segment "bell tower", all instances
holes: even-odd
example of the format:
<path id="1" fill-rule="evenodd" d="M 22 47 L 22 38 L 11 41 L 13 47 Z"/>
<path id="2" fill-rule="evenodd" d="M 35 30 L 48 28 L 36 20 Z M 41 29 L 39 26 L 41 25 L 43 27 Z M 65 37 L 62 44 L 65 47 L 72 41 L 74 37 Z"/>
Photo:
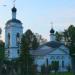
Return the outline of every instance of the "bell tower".
<path id="1" fill-rule="evenodd" d="M 22 22 L 20 20 L 16 19 L 16 15 L 17 9 L 16 10 L 15 5 L 12 9 L 12 19 L 11 19 L 6 22 L 5 31 L 5 54 L 7 59 L 11 60 L 19 57 L 20 53 L 20 49 L 19 46 L 20 48 L 21 37 L 23 33 L 23 31 Z"/>

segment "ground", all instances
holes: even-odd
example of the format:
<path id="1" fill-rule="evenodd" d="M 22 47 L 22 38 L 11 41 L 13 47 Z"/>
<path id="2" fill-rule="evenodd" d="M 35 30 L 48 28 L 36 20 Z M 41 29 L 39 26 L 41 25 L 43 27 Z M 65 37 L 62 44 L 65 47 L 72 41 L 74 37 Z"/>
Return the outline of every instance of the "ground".
<path id="1" fill-rule="evenodd" d="M 70 72 L 65 72 L 63 73 L 52 73 L 49 75 L 74 75 Z"/>
<path id="2" fill-rule="evenodd" d="M 75 75 L 71 72 L 60 72 L 56 73 L 52 73 L 46 75 Z M 43 75 L 42 73 L 41 75 Z M 45 74 L 44 73 L 44 75 L 45 75 Z"/>

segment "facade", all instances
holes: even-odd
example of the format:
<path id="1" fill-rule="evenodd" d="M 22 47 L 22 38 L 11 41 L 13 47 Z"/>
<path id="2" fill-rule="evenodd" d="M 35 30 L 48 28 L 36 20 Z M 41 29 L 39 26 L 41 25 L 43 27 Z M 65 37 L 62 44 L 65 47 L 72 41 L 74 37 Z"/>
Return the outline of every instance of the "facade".
<path id="1" fill-rule="evenodd" d="M 52 64 L 53 61 L 57 61 L 59 63 L 59 67 L 58 71 L 68 71 L 68 67 L 71 67 L 71 58 L 69 54 L 69 49 L 62 43 L 57 42 L 55 39 L 54 31 L 55 30 L 51 29 L 50 34 L 50 41 L 40 46 L 35 50 L 31 50 L 30 52 L 33 57 L 34 55 L 34 62 L 37 66 L 38 71 L 41 71 L 41 66 L 43 65 L 47 66 Z"/>
<path id="2" fill-rule="evenodd" d="M 58 61 L 59 63 L 59 71 L 67 71 L 67 67 L 70 66 L 71 66 L 71 58 L 69 54 L 69 49 L 62 43 L 57 42 L 54 34 L 54 30 L 53 27 L 50 31 L 50 41 L 45 43 L 41 45 L 35 50 L 30 50 L 30 54 L 34 57 L 34 62 L 37 66 L 38 71 L 41 71 L 41 66 L 44 65 L 46 66 L 52 64 L 52 61 Z M 12 19 L 8 21 L 7 22 L 5 28 L 5 54 L 7 59 L 11 60 L 19 57 L 20 52 L 19 48 L 21 39 L 23 33 L 23 29 L 22 24 L 20 20 L 16 19 L 16 12 L 17 10 L 14 6 L 12 9 Z"/>
<path id="3" fill-rule="evenodd" d="M 19 57 L 19 47 L 21 39 L 21 37 L 23 33 L 23 29 L 22 24 L 20 20 L 16 19 L 16 14 L 17 10 L 14 6 L 12 9 L 12 19 L 7 21 L 6 23 L 5 30 L 5 50 L 6 48 L 5 52 L 6 58 L 10 60 L 15 58 Z"/>

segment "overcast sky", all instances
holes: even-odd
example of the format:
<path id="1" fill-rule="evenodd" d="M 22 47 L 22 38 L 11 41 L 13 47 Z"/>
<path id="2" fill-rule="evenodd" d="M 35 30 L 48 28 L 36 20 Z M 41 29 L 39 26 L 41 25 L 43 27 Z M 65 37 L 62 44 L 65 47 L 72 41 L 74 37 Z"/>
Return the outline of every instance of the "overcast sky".
<path id="1" fill-rule="evenodd" d="M 75 25 L 75 0 L 16 0 L 15 7 L 16 5 L 17 11 L 17 19 L 21 20 L 23 24 L 24 30 L 23 29 L 24 33 L 27 29 L 31 29 L 33 32 L 41 34 L 43 37 L 49 40 L 49 32 L 51 28 L 51 24 L 49 23 L 53 22 L 53 26 L 56 32 L 57 31 L 64 31 L 64 29 L 69 28 L 67 27 L 71 24 Z M 5 34 L 4 30 L 5 24 L 10 18 L 11 20 L 11 9 L 13 6 L 13 0 L 0 0 L 0 26 L 2 29 L 3 30 L 2 34 L 2 38 L 4 41 L 4 35 L 5 37 L 4 32 Z M 8 5 L 5 7 L 1 6 L 3 5 Z"/>

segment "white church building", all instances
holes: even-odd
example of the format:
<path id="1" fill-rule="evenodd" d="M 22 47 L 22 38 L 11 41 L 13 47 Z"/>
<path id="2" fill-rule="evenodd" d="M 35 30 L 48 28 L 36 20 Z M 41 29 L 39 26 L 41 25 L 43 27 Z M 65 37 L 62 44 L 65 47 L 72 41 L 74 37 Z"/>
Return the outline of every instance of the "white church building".
<path id="1" fill-rule="evenodd" d="M 17 10 L 14 6 L 12 9 L 12 19 L 11 19 L 6 22 L 5 31 L 5 50 L 6 48 L 5 52 L 6 58 L 11 60 L 12 59 L 19 57 L 19 52 L 20 54 L 19 48 L 21 40 L 21 37 L 23 33 L 23 29 L 22 24 L 20 20 L 16 19 L 16 14 Z"/>
<path id="2" fill-rule="evenodd" d="M 39 46 L 36 50 L 30 50 L 30 53 L 33 57 L 34 55 L 34 61 L 35 59 L 34 63 L 38 65 L 37 69 L 40 71 L 41 70 L 41 66 L 44 65 L 46 65 L 47 64 L 47 60 L 48 60 L 48 64 L 50 64 L 53 62 L 51 61 L 58 61 L 59 63 L 59 70 L 62 71 L 67 71 L 67 66 L 71 66 L 71 58 L 69 54 L 69 49 L 62 43 L 57 42 L 55 36 L 54 32 L 55 34 L 55 32 L 53 28 L 50 30 L 50 41 L 44 44 Z M 17 10 L 14 6 L 12 9 L 12 19 L 11 19 L 8 21 L 7 22 L 5 28 L 5 50 L 6 48 L 5 52 L 6 58 L 10 60 L 16 58 L 18 58 L 20 53 L 19 45 L 20 46 L 21 39 L 23 32 L 22 22 L 20 20 L 16 19 L 16 14 Z"/>
<path id="3" fill-rule="evenodd" d="M 50 41 L 40 46 L 35 50 L 31 50 L 30 52 L 32 56 L 33 54 L 35 61 L 34 63 L 38 66 L 37 67 L 38 71 L 41 71 L 41 66 L 43 65 L 47 66 L 48 63 L 48 65 L 52 64 L 53 61 L 55 61 L 59 62 L 59 71 L 68 71 L 68 67 L 71 67 L 71 59 L 70 55 L 69 50 L 63 43 L 60 43 L 56 41 L 55 34 L 54 35 L 55 32 L 53 28 L 50 30 Z"/>

